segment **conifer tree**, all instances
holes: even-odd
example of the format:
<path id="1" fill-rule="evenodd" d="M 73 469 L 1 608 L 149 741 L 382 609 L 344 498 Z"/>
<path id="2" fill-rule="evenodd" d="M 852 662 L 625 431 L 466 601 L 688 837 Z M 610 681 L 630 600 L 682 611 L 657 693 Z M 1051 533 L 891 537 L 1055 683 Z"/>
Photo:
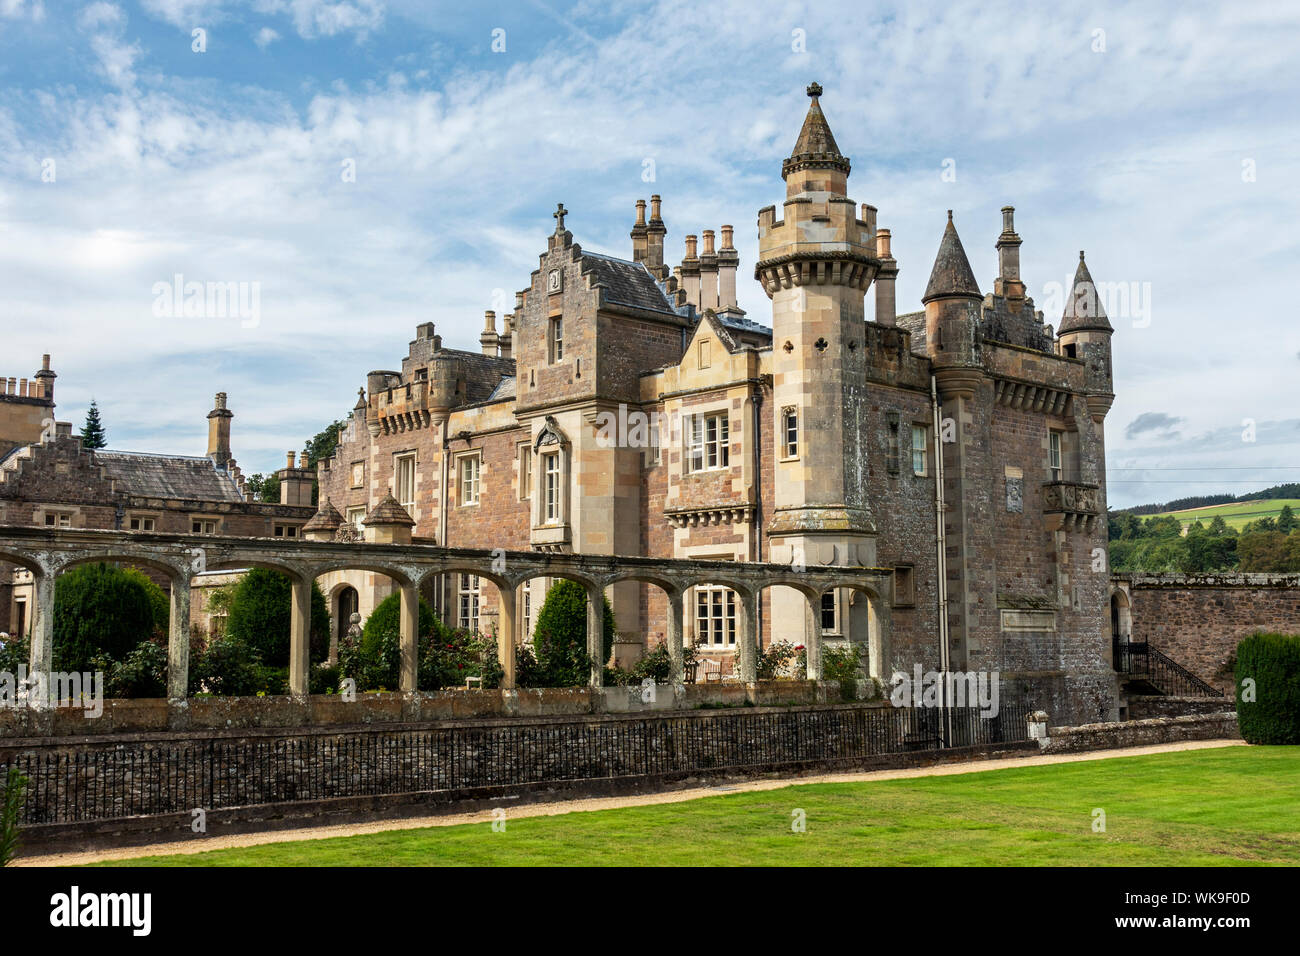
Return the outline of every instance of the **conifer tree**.
<path id="1" fill-rule="evenodd" d="M 92 400 L 81 432 L 82 446 L 89 449 L 97 449 L 106 447 L 106 432 L 102 423 L 96 401 Z"/>

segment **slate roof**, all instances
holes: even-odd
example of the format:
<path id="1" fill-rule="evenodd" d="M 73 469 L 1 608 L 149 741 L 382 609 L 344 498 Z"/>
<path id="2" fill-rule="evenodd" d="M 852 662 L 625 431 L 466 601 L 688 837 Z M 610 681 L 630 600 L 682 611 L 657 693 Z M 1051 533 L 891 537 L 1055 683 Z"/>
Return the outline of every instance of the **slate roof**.
<path id="1" fill-rule="evenodd" d="M 164 455 L 100 449 L 94 452 L 96 462 L 113 481 L 117 492 L 134 496 L 145 497 L 230 502 L 241 502 L 245 499 L 230 474 L 217 468 L 210 458 L 200 457 Z"/>
<path id="2" fill-rule="evenodd" d="M 726 328 L 742 332 L 760 335 L 770 339 L 773 333 L 771 328 L 742 316 L 721 312 L 715 314 L 718 321 Z"/>
<path id="3" fill-rule="evenodd" d="M 502 378 L 488 399 L 494 401 L 503 399 L 516 397 L 516 379 L 513 375 Z"/>
<path id="4" fill-rule="evenodd" d="M 583 250 L 582 256 L 584 261 L 583 273 L 591 275 L 591 286 L 600 285 L 606 289 L 606 302 L 674 315 L 678 313 L 655 278 L 643 264 Z"/>
<path id="5" fill-rule="evenodd" d="M 439 354 L 449 354 L 455 356 L 462 361 L 465 372 L 466 404 L 475 404 L 489 400 L 499 388 L 503 378 L 515 376 L 515 362 L 513 358 L 503 358 L 485 355 L 480 352 L 443 348 Z"/>
<path id="6" fill-rule="evenodd" d="M 803 165 L 841 168 L 847 173 L 849 169 L 849 161 L 839 150 L 819 102 L 822 88 L 814 82 L 807 89 L 811 102 L 799 135 L 791 155 L 783 163 L 783 175 Z"/>
<path id="7" fill-rule="evenodd" d="M 950 209 L 947 223 L 926 290 L 921 301 L 925 303 L 935 298 L 950 296 L 967 296 L 982 298 L 980 291 L 953 223 Z"/>
<path id="8" fill-rule="evenodd" d="M 1071 295 L 1067 301 L 1058 332 L 1062 333 L 1090 329 L 1114 331 L 1103 309 L 1100 296 L 1084 260 L 1084 254 L 1081 250 L 1079 263 L 1074 277 Z"/>

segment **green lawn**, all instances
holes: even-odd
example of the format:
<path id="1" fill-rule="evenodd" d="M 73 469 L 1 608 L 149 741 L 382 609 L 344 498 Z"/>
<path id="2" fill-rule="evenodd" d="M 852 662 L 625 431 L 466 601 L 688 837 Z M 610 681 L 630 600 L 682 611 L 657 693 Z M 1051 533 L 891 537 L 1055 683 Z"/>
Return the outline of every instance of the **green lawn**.
<path id="1" fill-rule="evenodd" d="M 1223 517 L 1226 524 L 1239 530 L 1247 523 L 1266 517 L 1278 518 L 1284 505 L 1290 505 L 1293 511 L 1300 513 L 1300 499 L 1269 499 L 1263 500 L 1239 502 L 1163 513 L 1159 516 L 1172 516 L 1178 518 L 1185 528 L 1199 519 L 1207 528 L 1216 515 Z"/>
<path id="2" fill-rule="evenodd" d="M 1300 747 L 1232 747 L 935 777 L 863 783 L 797 785 L 766 792 L 722 794 L 689 802 L 543 817 L 508 819 L 505 832 L 493 832 L 486 812 L 483 823 L 279 844 L 178 856 L 141 858 L 109 865 L 191 866 L 539 865 L 1201 865 L 1300 864 Z M 806 833 L 792 832 L 792 811 L 806 812 Z M 1105 810 L 1106 833 L 1093 833 L 1094 808 Z"/>

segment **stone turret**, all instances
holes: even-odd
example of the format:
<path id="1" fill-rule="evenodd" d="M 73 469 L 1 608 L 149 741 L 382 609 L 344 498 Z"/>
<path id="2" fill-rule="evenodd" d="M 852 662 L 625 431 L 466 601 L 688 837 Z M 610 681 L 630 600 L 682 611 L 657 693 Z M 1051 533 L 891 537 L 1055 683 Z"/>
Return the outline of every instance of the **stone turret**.
<path id="1" fill-rule="evenodd" d="M 775 512 L 770 530 L 774 540 L 817 554 L 833 547 L 853 561 L 873 561 L 875 526 L 868 501 L 866 443 L 849 438 L 857 424 L 853 412 L 865 401 L 864 296 L 880 265 L 876 257 L 874 226 L 856 218 L 856 203 L 846 195 L 850 160 L 840 152 L 820 104 L 821 87 L 815 83 L 806 89 L 811 101 L 794 149 L 781 168 L 788 189 L 781 220 L 772 206 L 759 211 L 759 258 L 754 273 L 773 303 L 774 417 L 792 413 L 799 423 L 800 460 L 777 463 Z M 814 435 L 845 435 L 838 449 L 819 449 L 816 466 L 809 467 Z"/>
<path id="2" fill-rule="evenodd" d="M 1057 346 L 1059 354 L 1084 361 L 1087 367 L 1087 401 L 1089 412 L 1095 421 L 1102 422 L 1114 399 L 1111 354 L 1111 340 L 1113 329 L 1105 313 L 1100 295 L 1087 267 L 1083 250 L 1078 265 L 1059 327 Z"/>
<path id="3" fill-rule="evenodd" d="M 970 393 L 982 376 L 979 348 L 979 331 L 983 299 L 949 211 L 948 219 L 927 287 L 922 299 L 925 309 L 927 350 L 933 363 L 940 391 Z"/>

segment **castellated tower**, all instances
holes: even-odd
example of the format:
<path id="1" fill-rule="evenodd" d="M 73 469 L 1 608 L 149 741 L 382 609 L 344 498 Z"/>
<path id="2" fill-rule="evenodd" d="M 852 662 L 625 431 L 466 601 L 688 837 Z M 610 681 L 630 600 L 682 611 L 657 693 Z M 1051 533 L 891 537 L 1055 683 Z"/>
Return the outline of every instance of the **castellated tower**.
<path id="1" fill-rule="evenodd" d="M 761 209 L 758 219 L 760 250 L 754 273 L 773 302 L 773 409 L 776 434 L 785 436 L 792 421 L 797 429 L 797 448 L 783 444 L 776 463 L 774 511 L 770 529 L 774 559 L 874 566 L 876 528 L 868 499 L 867 443 L 853 439 L 867 428 L 865 321 L 864 296 L 879 269 L 873 207 L 862 207 L 867 220 L 859 219 L 846 187 L 851 164 L 838 148 L 819 103 L 821 88 L 816 82 L 806 89 L 812 101 L 792 154 L 782 165 L 787 194 L 779 220 L 774 206 Z"/>

